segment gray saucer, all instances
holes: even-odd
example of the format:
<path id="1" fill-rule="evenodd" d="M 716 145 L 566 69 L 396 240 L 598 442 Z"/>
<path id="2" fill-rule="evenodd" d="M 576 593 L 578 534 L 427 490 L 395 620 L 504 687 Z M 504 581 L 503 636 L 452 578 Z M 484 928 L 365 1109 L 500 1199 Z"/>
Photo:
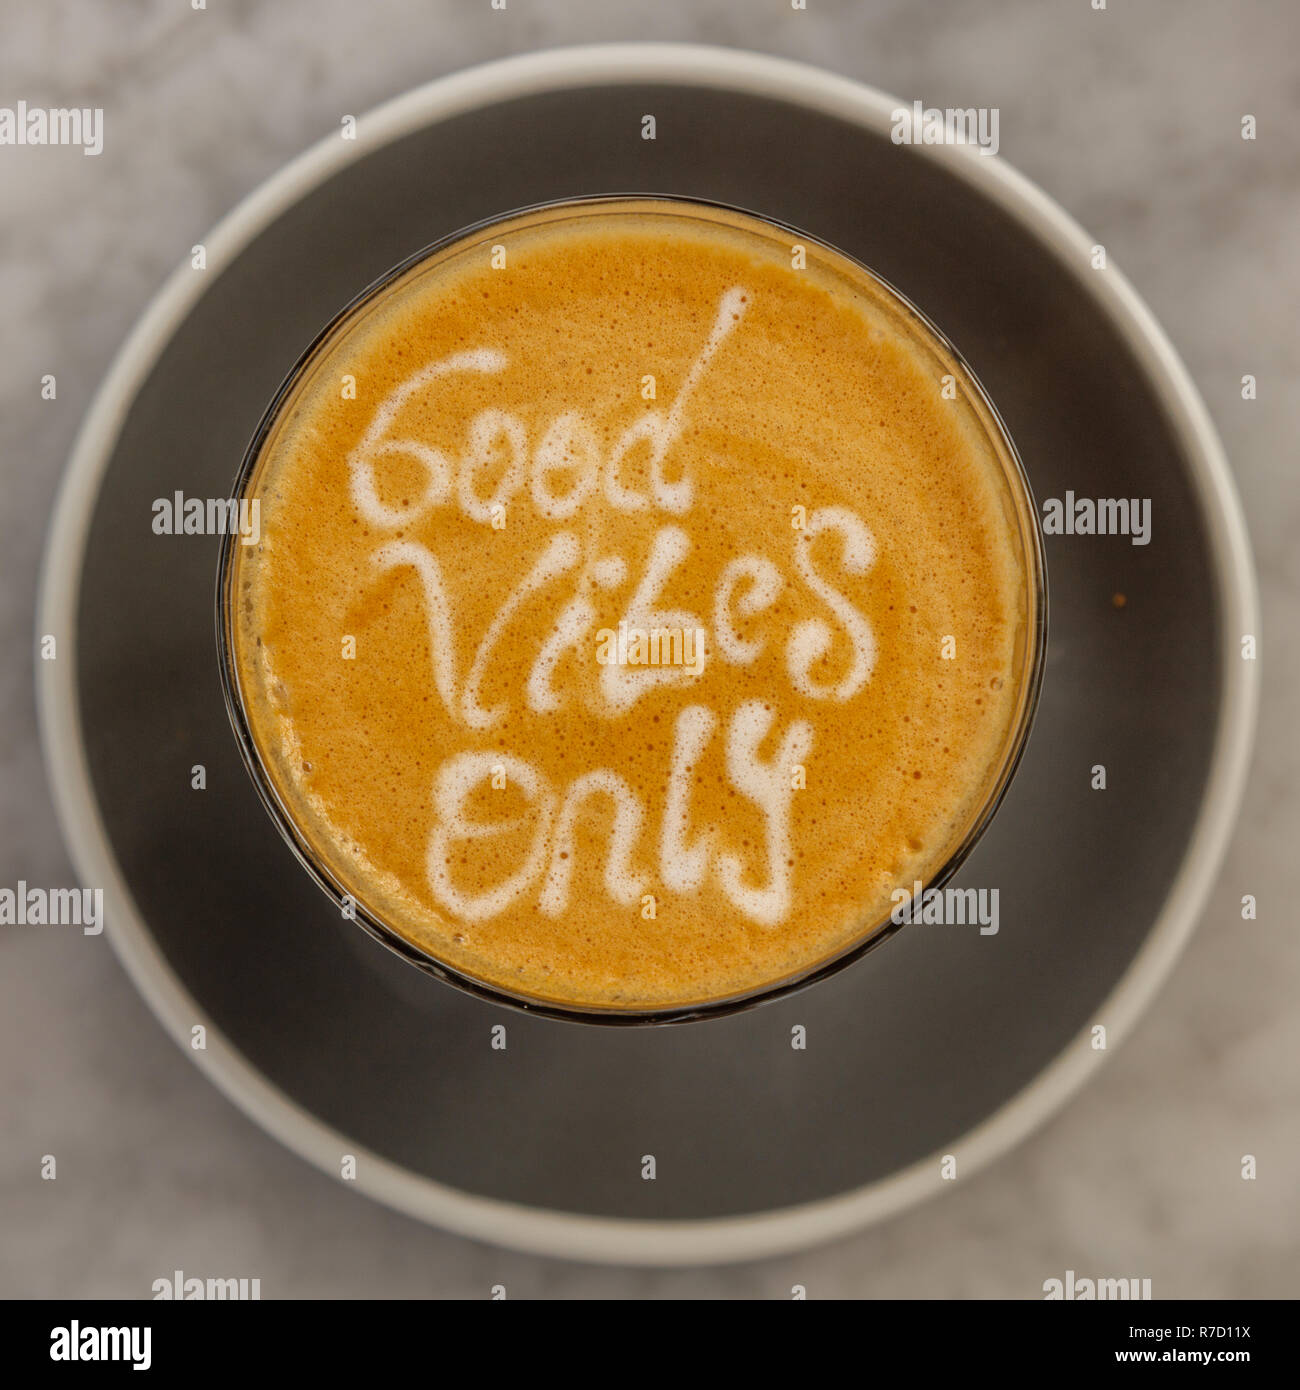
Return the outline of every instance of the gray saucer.
<path id="1" fill-rule="evenodd" d="M 358 1154 L 357 1186 L 406 1209 L 497 1240 L 612 1259 L 719 1259 L 818 1238 L 940 1187 L 939 1156 L 957 1154 L 959 1178 L 1046 1115 L 1092 1067 L 1091 1026 L 1125 1030 L 1160 979 L 1189 928 L 1230 819 L 1252 701 L 1235 647 L 1252 600 L 1231 487 L 1192 444 L 1185 381 L 1095 289 L 1086 260 L 1073 265 L 957 160 L 891 144 L 884 130 L 793 98 L 791 66 L 758 59 L 743 82 L 693 64 L 574 65 L 566 77 L 545 54 L 552 79 L 487 83 L 476 103 L 395 123 L 410 130 L 316 162 L 281 208 L 246 209 L 217 265 L 172 288 L 171 328 L 135 357 L 133 390 L 94 419 L 80 450 L 99 459 L 68 486 L 50 554 L 43 630 L 75 635 L 76 673 L 44 673 L 43 712 L 56 790 L 83 875 L 107 886 L 114 942 L 175 1035 L 209 1024 L 208 1053 L 190 1053 L 259 1120 L 335 1175 L 343 1153 Z M 796 224 L 861 258 L 930 315 L 966 356 L 1008 423 L 1038 497 L 1150 497 L 1154 539 L 1049 536 L 1051 633 L 1040 713 L 1015 785 L 958 883 L 1001 889 L 1000 933 L 918 925 L 813 990 L 732 1018 L 666 1029 L 607 1030 L 536 1019 L 492 1007 L 419 975 L 337 917 L 276 834 L 241 764 L 222 703 L 212 631 L 217 539 L 153 535 L 153 498 L 224 495 L 266 404 L 301 351 L 339 307 L 398 260 L 460 226 L 528 203 L 603 192 L 660 192 L 719 200 Z M 639 138 L 645 112 L 657 114 L 658 140 Z M 507 1025 L 507 1050 L 490 1047 L 494 1023 Z M 194 763 L 206 765 L 207 790 L 190 789 Z M 807 1026 L 807 1050 L 791 1049 L 793 1025 Z"/>

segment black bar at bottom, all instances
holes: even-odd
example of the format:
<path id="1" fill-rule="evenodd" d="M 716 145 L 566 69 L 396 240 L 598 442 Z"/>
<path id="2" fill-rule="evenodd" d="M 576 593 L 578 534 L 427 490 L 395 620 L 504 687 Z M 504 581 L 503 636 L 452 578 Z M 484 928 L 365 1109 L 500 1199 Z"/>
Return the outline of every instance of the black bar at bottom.
<path id="1" fill-rule="evenodd" d="M 868 1358 L 885 1345 L 906 1370 L 990 1373 L 1018 1366 L 1046 1381 L 1100 1368 L 1129 1369 L 1146 1365 L 1229 1370 L 1294 1367 L 1296 1305 L 1290 1302 L 1100 1301 L 1081 1302 L 823 1302 L 822 1309 L 792 1308 L 786 1323 L 774 1324 L 769 1304 L 667 1303 L 601 1303 L 599 1332 L 617 1339 L 621 1325 L 640 1340 L 625 1349 L 643 1366 L 647 1331 L 667 1353 L 659 1368 L 672 1370 L 673 1325 L 701 1319 L 700 1331 L 729 1363 L 748 1345 L 763 1359 L 779 1345 L 796 1366 L 806 1354 L 809 1377 L 821 1379 L 820 1354 L 786 1336 L 811 1329 L 833 1330 L 849 1309 L 845 1330 Z M 516 1301 L 515 1307 L 485 1308 L 475 1315 L 459 1303 L 452 1322 L 438 1306 L 383 1302 L 275 1301 L 14 1302 L 4 1307 L 6 1365 L 31 1372 L 37 1383 L 80 1373 L 178 1376 L 292 1368 L 297 1375 L 319 1369 L 336 1378 L 353 1371 L 371 1377 L 397 1353 L 418 1369 L 425 1352 L 433 1373 L 443 1337 L 531 1330 L 534 1318 L 544 1318 L 526 1345 L 534 1349 L 563 1337 L 563 1304 Z M 744 1331 L 756 1306 L 767 1306 L 761 1324 Z M 589 1314 L 575 1330 L 588 1339 L 594 1330 Z M 499 1286 L 482 1301 L 511 1301 Z M 609 1346 L 599 1362 L 609 1376 Z M 490 1351 L 483 1367 L 500 1366 Z"/>

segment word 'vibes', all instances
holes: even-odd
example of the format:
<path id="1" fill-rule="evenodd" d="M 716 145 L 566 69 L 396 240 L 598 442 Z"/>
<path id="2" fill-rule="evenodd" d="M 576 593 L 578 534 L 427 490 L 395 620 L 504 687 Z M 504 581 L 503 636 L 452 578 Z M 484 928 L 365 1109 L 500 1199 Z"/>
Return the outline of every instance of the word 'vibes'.
<path id="1" fill-rule="evenodd" d="M 466 671 L 457 670 L 456 611 L 438 558 L 426 545 L 407 539 L 382 540 L 371 554 L 375 571 L 414 570 L 424 597 L 435 690 L 449 718 L 473 734 L 489 734 L 507 707 L 485 707 L 479 695 L 494 650 L 520 607 L 565 576 L 587 580 L 558 609 L 522 692 L 532 713 L 559 714 L 564 702 L 552 679 L 565 654 L 597 655 L 599 689 L 609 718 L 625 717 L 652 688 L 688 686 L 699 679 L 711 657 L 743 668 L 757 660 L 766 643 L 736 631 L 736 618 L 752 619 L 774 604 L 790 582 L 773 561 L 755 552 L 731 559 L 717 581 L 712 614 L 712 653 L 699 615 L 660 606 L 663 593 L 692 550 L 689 533 L 676 521 L 690 512 L 696 491 L 690 476 L 668 481 L 663 464 L 683 429 L 687 405 L 716 354 L 744 317 L 750 295 L 737 286 L 723 294 L 711 332 L 668 411 L 648 410 L 620 436 L 603 460 L 591 421 L 578 409 L 560 413 L 531 450 L 524 422 L 505 409 L 485 408 L 468 421 L 466 454 L 455 464 L 427 442 L 392 432 L 404 406 L 455 373 L 501 373 L 510 359 L 488 347 L 457 353 L 423 367 L 386 396 L 348 460 L 352 501 L 361 518 L 378 531 L 406 529 L 432 509 L 455 503 L 472 522 L 499 526 L 507 504 L 526 484 L 538 513 L 561 526 L 590 503 L 629 513 L 657 511 L 670 518 L 653 533 L 647 561 L 617 628 L 591 633 L 597 616 L 589 588 L 615 592 L 629 582 L 629 564 L 618 554 L 586 557 L 575 531 L 557 530 L 489 624 Z M 647 809 L 618 772 L 601 767 L 576 778 L 560 795 L 528 760 L 496 748 L 449 756 L 435 776 L 427 866 L 429 888 L 440 906 L 468 923 L 490 920 L 539 884 L 537 904 L 550 917 L 562 914 L 569 902 L 578 813 L 590 798 L 606 797 L 614 810 L 603 880 L 609 898 L 623 907 L 644 906 L 651 884 L 633 865 Z M 746 700 L 730 713 L 723 738 L 728 779 L 763 815 L 766 875 L 756 881 L 737 855 L 719 851 L 709 830 L 690 833 L 687 806 L 696 766 L 722 720 L 705 704 L 685 704 L 675 718 L 670 770 L 657 845 L 659 880 L 672 893 L 695 893 L 711 874 L 735 908 L 763 928 L 777 927 L 792 910 L 791 810 L 814 741 L 811 723 L 795 718 L 779 733 L 775 754 L 765 762 L 758 751 L 778 718 L 768 701 Z M 814 566 L 810 546 L 823 533 L 837 538 L 841 568 L 851 577 L 865 576 L 877 556 L 874 535 L 852 510 L 834 505 L 795 512 L 790 560 L 798 579 L 835 619 L 852 652 L 846 671 L 831 684 L 814 679 L 813 668 L 831 649 L 836 635 L 828 621 L 814 616 L 795 623 L 784 644 L 785 671 L 795 692 L 806 700 L 847 702 L 867 684 L 876 662 L 876 642 L 869 620 Z M 515 829 L 470 819 L 465 809 L 480 786 L 520 788 L 535 813 L 535 833 L 515 872 L 487 891 L 467 892 L 454 881 L 453 868 L 465 843 Z M 376 467 L 397 456 L 415 460 L 426 474 L 423 493 L 396 506 L 381 499 Z M 648 492 L 630 488 L 622 477 L 624 459 L 638 446 L 648 446 Z M 509 459 L 491 497 L 481 497 L 476 480 L 504 439 Z M 559 473 L 577 474 L 565 491 L 555 485 Z"/>

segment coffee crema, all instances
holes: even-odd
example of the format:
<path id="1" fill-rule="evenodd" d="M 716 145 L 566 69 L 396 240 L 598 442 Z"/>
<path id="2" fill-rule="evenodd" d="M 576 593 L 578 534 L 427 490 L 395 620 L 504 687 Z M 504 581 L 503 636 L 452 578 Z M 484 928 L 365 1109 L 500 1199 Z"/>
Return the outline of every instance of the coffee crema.
<path id="1" fill-rule="evenodd" d="M 669 200 L 603 200 L 519 213 L 432 252 L 344 314 L 313 352 L 262 438 L 244 493 L 261 501 L 261 542 L 230 551 L 228 637 L 241 706 L 266 779 L 309 855 L 376 921 L 452 971 L 516 998 L 574 1010 L 665 1011 L 743 996 L 809 973 L 888 920 L 894 888 L 932 880 L 979 818 L 1004 771 L 1023 713 L 1036 601 L 1013 460 L 969 376 L 897 297 L 845 256 L 747 215 Z"/>

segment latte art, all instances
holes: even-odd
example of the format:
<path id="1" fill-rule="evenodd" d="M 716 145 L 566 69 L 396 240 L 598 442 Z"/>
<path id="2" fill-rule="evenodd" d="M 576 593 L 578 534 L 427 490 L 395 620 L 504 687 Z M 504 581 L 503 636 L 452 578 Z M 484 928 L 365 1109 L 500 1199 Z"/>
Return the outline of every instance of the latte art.
<path id="1" fill-rule="evenodd" d="M 349 461 L 353 499 L 363 519 L 384 530 L 417 524 L 431 508 L 458 505 L 467 521 L 505 528 L 515 496 L 527 485 L 538 511 L 549 520 L 575 518 L 584 505 L 688 515 L 696 492 L 689 474 L 669 483 L 663 470 L 685 423 L 685 407 L 716 351 L 742 318 L 750 295 L 738 286 L 723 293 L 710 336 L 666 414 L 650 410 L 625 430 L 603 460 L 593 425 L 579 410 L 566 409 L 550 423 L 535 450 L 520 416 L 492 406 L 468 421 L 469 448 L 456 465 L 420 438 L 386 438 L 405 402 L 456 370 L 501 373 L 510 363 L 506 352 L 484 347 L 426 366 L 389 394 Z M 442 908 L 472 921 L 495 917 L 543 878 L 537 904 L 552 917 L 569 908 L 576 822 L 589 800 L 603 798 L 614 808 L 603 882 L 609 898 L 624 907 L 636 905 L 654 881 L 631 868 L 648 809 L 614 768 L 597 768 L 575 779 L 561 794 L 547 784 L 532 763 L 485 752 L 457 754 L 438 772 L 428 864 L 429 889 Z M 557 530 L 482 635 L 467 673 L 455 670 L 461 631 L 437 554 L 413 541 L 379 544 L 373 558 L 379 570 L 408 565 L 419 574 L 427 610 L 433 681 L 450 719 L 482 732 L 500 725 L 510 706 L 482 707 L 479 693 L 493 655 L 514 619 L 534 598 L 553 596 L 555 614 L 520 693 L 534 715 L 559 714 L 567 700 L 554 684 L 555 668 L 568 657 L 583 659 L 597 611 L 588 591 L 624 588 L 630 568 L 623 555 L 584 553 L 579 532 Z M 738 707 L 726 725 L 726 763 L 732 788 L 753 801 L 763 817 L 763 862 L 748 869 L 737 856 L 709 852 L 716 835 L 706 832 L 687 850 L 687 784 L 720 713 L 706 705 L 687 705 L 676 718 L 666 805 L 679 809 L 659 830 L 659 882 L 677 893 L 696 891 L 711 867 L 729 902 L 755 924 L 775 928 L 790 912 L 790 806 L 814 740 L 810 724 L 796 720 L 780 735 L 775 759 L 760 763 L 757 749 L 773 728 L 772 708 L 754 700 Z M 587 713 L 617 720 L 659 685 L 685 690 L 705 671 L 705 633 L 696 614 L 658 606 L 693 549 L 687 529 L 670 523 L 653 531 L 644 572 L 635 583 L 619 626 L 621 659 L 605 659 Z M 869 621 L 813 569 L 808 546 L 823 531 L 840 536 L 843 568 L 851 575 L 866 574 L 876 543 L 860 518 L 842 506 L 806 510 L 796 503 L 791 521 L 791 569 L 838 620 L 853 651 L 848 672 L 836 685 L 819 685 L 810 673 L 836 642 L 833 630 L 821 617 L 802 620 L 787 638 L 786 665 L 793 691 L 804 698 L 847 700 L 868 680 L 876 651 Z M 476 787 L 494 780 L 521 786 L 535 813 L 532 839 L 517 873 L 485 892 L 468 895 L 455 886 L 452 864 L 464 841 L 508 834 L 513 826 L 467 820 L 463 809 Z M 761 654 L 764 638 L 746 642 L 736 634 L 731 607 L 738 584 L 745 583 L 745 616 L 755 616 L 776 599 L 788 580 L 770 559 L 756 552 L 731 559 L 716 588 L 711 612 L 725 636 L 721 659 L 748 666 Z M 428 471 L 422 501 L 395 511 L 378 500 L 376 463 L 404 452 Z M 649 446 L 647 491 L 628 487 L 621 475 L 626 457 L 642 440 Z M 486 500 L 475 482 L 500 440 L 507 454 L 501 479 Z M 555 490 L 556 473 L 573 474 L 566 490 Z"/>
<path id="2" fill-rule="evenodd" d="M 1004 466 L 968 400 L 943 391 L 957 376 L 898 303 L 852 264 L 821 248 L 801 259 L 778 230 L 735 214 L 691 215 L 675 204 L 626 203 L 520 218 L 431 256 L 340 323 L 318 351 L 263 443 L 249 486 L 262 506 L 262 542 L 235 560 L 233 639 L 240 691 L 266 772 L 308 846 L 367 911 L 438 961 L 521 997 L 603 1009 L 664 1007 L 731 996 L 811 968 L 888 915 L 891 889 L 935 870 L 974 816 L 1014 723 L 1029 601 Z"/>

